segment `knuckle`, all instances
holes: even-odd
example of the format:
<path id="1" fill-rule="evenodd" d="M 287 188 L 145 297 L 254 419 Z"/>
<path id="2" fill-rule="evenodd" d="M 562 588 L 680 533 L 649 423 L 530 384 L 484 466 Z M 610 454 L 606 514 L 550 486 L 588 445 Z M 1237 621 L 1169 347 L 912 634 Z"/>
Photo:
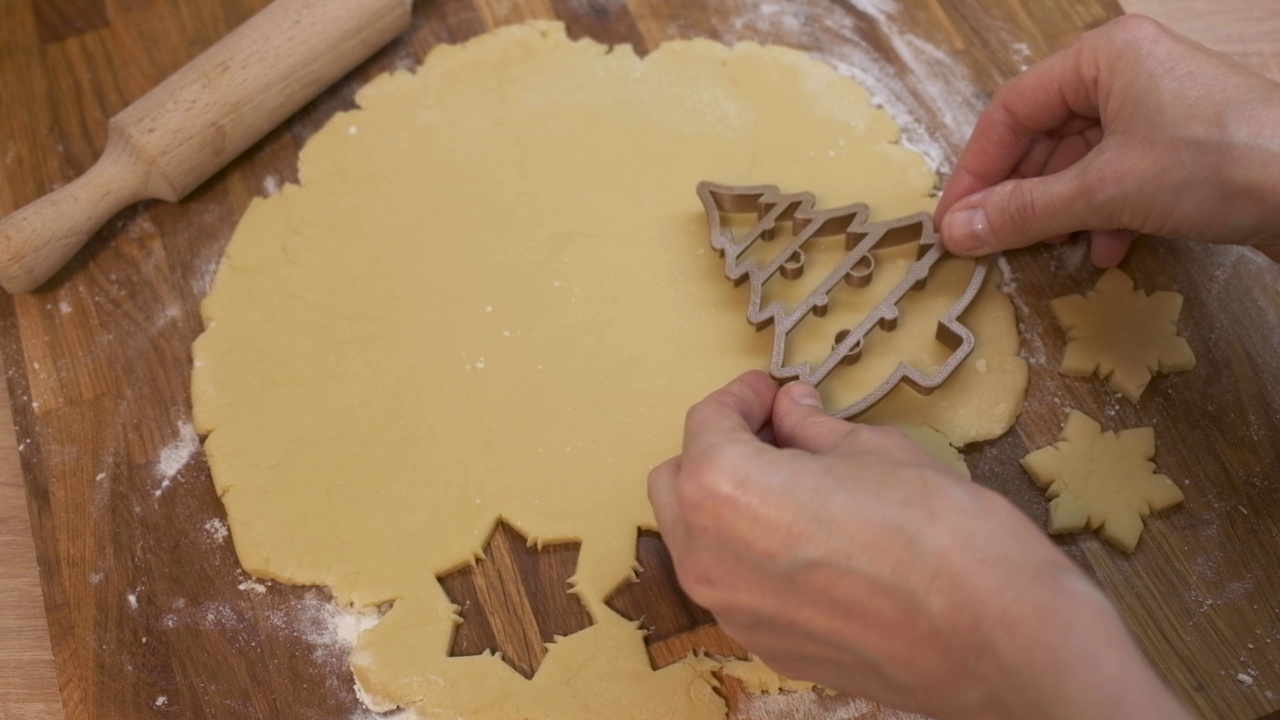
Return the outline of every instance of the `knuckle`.
<path id="1" fill-rule="evenodd" d="M 706 564 L 701 562 L 695 557 L 675 564 L 676 576 L 682 590 L 693 600 L 705 605 L 704 599 L 714 591 L 718 584 Z"/>
<path id="2" fill-rule="evenodd" d="M 687 515 L 695 520 L 718 514 L 727 506 L 732 506 L 743 494 L 743 474 L 740 467 L 740 461 L 730 448 L 718 447 L 710 450 L 702 457 L 689 463 L 677 489 L 677 496 Z"/>
<path id="3" fill-rule="evenodd" d="M 803 433 L 808 430 L 814 429 L 815 424 L 819 424 L 828 417 L 824 415 L 816 415 L 804 412 L 800 409 L 790 405 L 780 405 L 774 414 L 773 421 L 775 431 L 780 431 L 786 433 Z"/>
<path id="4" fill-rule="evenodd" d="M 696 427 L 713 412 L 715 408 L 712 404 L 715 400 L 715 395 L 706 398 L 692 405 L 687 412 L 685 418 L 685 423 L 686 427 Z"/>
<path id="5" fill-rule="evenodd" d="M 686 415 L 686 426 L 695 426 L 712 417 L 723 414 L 727 411 L 736 414 L 742 414 L 756 402 L 754 395 L 749 384 L 742 382 L 734 382 L 717 390 L 691 407 Z"/>
<path id="6" fill-rule="evenodd" d="M 675 565 L 677 578 L 681 588 L 687 596 L 699 605 L 718 615 L 730 611 L 731 598 L 736 594 L 731 585 L 732 579 L 723 572 L 723 563 L 717 562 L 703 554 L 696 554 Z"/>
<path id="7" fill-rule="evenodd" d="M 1126 45 L 1139 44 L 1145 45 L 1162 42 L 1172 36 L 1164 25 L 1150 17 L 1138 14 L 1126 14 L 1108 23 L 1108 29 L 1118 37 L 1124 40 Z"/>
<path id="8" fill-rule="evenodd" d="M 1003 228 L 994 228 L 998 234 L 1002 230 L 1009 233 L 1021 233 L 1034 226 L 1039 218 L 1039 211 L 1035 194 L 1032 190 L 1031 182 L 1014 182 L 1007 185 L 1004 207 Z M 990 219 L 993 223 L 1000 222 L 1001 218 L 997 216 Z"/>

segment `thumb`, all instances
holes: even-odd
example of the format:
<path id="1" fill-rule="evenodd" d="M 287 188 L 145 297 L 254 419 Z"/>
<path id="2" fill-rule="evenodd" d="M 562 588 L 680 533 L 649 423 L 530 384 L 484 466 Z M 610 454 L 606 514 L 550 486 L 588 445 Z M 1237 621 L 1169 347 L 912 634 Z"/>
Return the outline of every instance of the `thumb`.
<path id="1" fill-rule="evenodd" d="M 1081 230 L 1111 227 L 1100 208 L 1090 206 L 1090 198 L 1097 196 L 1096 189 L 1089 187 L 1080 163 L 1058 173 L 1038 178 L 1008 180 L 958 201 L 942 219 L 941 232 L 943 243 L 950 252 L 964 256 L 981 256 L 1004 250 L 1027 246 L 1037 242 Z"/>
<path id="2" fill-rule="evenodd" d="M 815 453 L 823 453 L 835 451 L 848 437 L 850 430 L 849 422 L 827 415 L 815 386 L 800 382 L 790 382 L 779 391 L 773 406 L 772 423 L 778 447 L 799 449 Z"/>

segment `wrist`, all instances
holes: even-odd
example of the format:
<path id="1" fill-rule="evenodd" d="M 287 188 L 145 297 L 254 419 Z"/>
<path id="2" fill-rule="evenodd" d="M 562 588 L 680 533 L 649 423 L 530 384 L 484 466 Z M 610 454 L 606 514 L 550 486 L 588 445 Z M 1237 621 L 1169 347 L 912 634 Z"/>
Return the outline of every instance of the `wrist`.
<path id="1" fill-rule="evenodd" d="M 1006 632 L 997 635 L 993 654 L 1008 686 L 1015 686 L 1004 714 L 1008 719 L 1034 717 L 1046 720 L 1074 720 L 1085 717 L 1100 720 L 1181 720 L 1190 716 L 1149 665 L 1106 596 L 1074 566 L 1045 568 L 1045 572 L 1028 580 L 1036 589 L 1029 592 L 1024 607 L 1029 610 L 1012 619 Z"/>
<path id="2" fill-rule="evenodd" d="M 1277 244 L 1280 240 L 1280 91 L 1228 109 L 1226 137 L 1230 150 L 1222 156 L 1226 163 L 1224 191 L 1235 196 L 1239 222 L 1248 226 L 1240 228 L 1244 243 L 1257 246 Z"/>

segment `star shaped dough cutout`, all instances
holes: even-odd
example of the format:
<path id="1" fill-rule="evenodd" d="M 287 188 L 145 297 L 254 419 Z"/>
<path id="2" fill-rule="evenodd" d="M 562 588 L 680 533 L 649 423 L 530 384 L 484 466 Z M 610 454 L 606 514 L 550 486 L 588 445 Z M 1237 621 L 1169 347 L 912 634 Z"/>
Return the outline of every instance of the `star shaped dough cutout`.
<path id="1" fill-rule="evenodd" d="M 1068 341 L 1060 369 L 1063 374 L 1077 376 L 1097 375 L 1106 380 L 1113 389 L 1136 402 L 1155 374 L 1190 370 L 1195 364 L 1195 358 L 1186 340 L 1177 335 L 1177 323 L 1184 298 L 1176 292 L 1160 291 L 1148 295 L 1135 288 L 1132 280 L 1123 272 L 1114 268 L 1106 271 L 1093 289 L 1085 295 L 1071 295 L 1052 300 L 1051 307 L 1059 323 L 1067 333 Z"/>
<path id="2" fill-rule="evenodd" d="M 1183 492 L 1167 477 L 1154 472 L 1155 441 L 1153 427 L 1103 433 L 1100 423 L 1073 409 L 1057 443 L 1030 453 L 1021 460 L 1023 467 L 1052 500 L 1049 505 L 1049 533 L 1057 534 L 1081 531 L 1085 529 L 1098 530 L 1103 537 L 1126 552 L 1134 551 L 1144 528 L 1143 519 L 1151 513 L 1176 506 L 1184 500 Z"/>

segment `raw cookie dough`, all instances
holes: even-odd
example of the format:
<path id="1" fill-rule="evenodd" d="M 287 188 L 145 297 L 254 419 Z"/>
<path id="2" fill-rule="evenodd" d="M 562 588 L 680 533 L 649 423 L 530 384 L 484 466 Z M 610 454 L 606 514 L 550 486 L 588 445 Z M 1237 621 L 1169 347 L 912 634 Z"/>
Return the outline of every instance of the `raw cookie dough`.
<path id="1" fill-rule="evenodd" d="M 1072 410 L 1058 443 L 1034 452 L 1021 459 L 1022 465 L 1052 500 L 1049 505 L 1049 531 L 1056 534 L 1081 531 L 1086 528 L 1099 531 L 1104 538 L 1129 553 L 1134 551 L 1144 528 L 1143 519 L 1152 512 L 1168 509 L 1182 502 L 1185 496 L 1168 477 L 1154 473 L 1155 438 L 1151 427 L 1104 433 L 1099 423 L 1080 412 Z"/>
<path id="2" fill-rule="evenodd" d="M 424 718 L 723 718 L 726 709 L 705 673 L 690 661 L 651 671 L 639 631 L 603 605 L 604 598 L 633 572 L 636 528 L 655 528 L 644 482 L 648 469 L 678 451 L 686 407 L 746 369 L 767 367 L 770 341 L 742 320 L 745 296 L 726 289 L 695 190 L 702 179 L 812 189 L 823 202 L 867 201 L 876 219 L 930 209 L 936 178 L 918 154 L 897 144 L 898 128 L 853 81 L 791 49 L 694 41 L 666 44 L 642 61 L 629 48 L 570 41 L 558 23 L 507 27 L 460 46 L 436 47 L 421 68 L 374 79 L 356 97 L 361 109 L 339 115 L 309 141 L 300 159 L 300 184 L 249 205 L 202 309 L 206 330 L 194 347 L 193 397 L 196 418 L 241 563 L 256 576 L 330 587 L 338 603 L 362 607 L 392 603 L 380 624 L 360 636 L 351 661 L 360 686 L 383 706 L 411 706 Z M 532 540 L 581 539 L 575 586 L 596 624 L 554 644 L 532 681 L 493 656 L 446 657 L 456 616 L 436 577 L 474 559 L 500 516 Z M 1011 426 L 1027 385 L 1011 305 L 992 281 L 966 319 L 978 337 L 973 356 L 950 383 L 926 399 L 903 387 L 875 411 L 878 422 L 930 425 L 957 443 L 995 437 Z M 931 347 L 936 315 L 914 336 L 907 318 L 951 302 L 941 282 L 931 283 L 889 338 L 905 347 Z M 966 278 L 970 260 L 950 259 Z M 868 348 L 867 372 L 878 367 Z"/>
<path id="3" fill-rule="evenodd" d="M 1178 293 L 1163 291 L 1147 295 L 1134 287 L 1133 281 L 1122 271 L 1112 268 L 1105 272 L 1094 289 L 1083 295 L 1066 296 L 1052 300 L 1051 307 L 1058 321 L 1067 333 L 1068 340 L 1060 371 L 1066 375 L 1087 376 L 1095 373 L 1119 393 L 1136 402 L 1155 374 L 1190 370 L 1195 364 L 1193 353 L 1185 340 L 1177 335 L 1176 322 L 1180 314 L 1183 297 Z"/>
<path id="4" fill-rule="evenodd" d="M 972 476 L 964 460 L 963 456 L 955 447 L 951 445 L 946 436 L 927 426 L 915 425 L 906 425 L 898 427 L 902 432 L 919 445 L 931 456 L 948 468 L 956 471 L 967 477 Z"/>

